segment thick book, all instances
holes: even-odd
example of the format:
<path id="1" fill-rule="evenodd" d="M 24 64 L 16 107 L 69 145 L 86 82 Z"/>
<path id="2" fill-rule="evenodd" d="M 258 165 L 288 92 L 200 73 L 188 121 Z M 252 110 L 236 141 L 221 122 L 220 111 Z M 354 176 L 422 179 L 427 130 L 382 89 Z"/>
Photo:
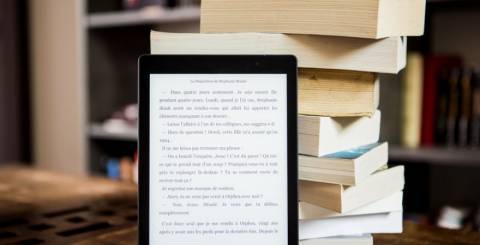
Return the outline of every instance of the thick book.
<path id="1" fill-rule="evenodd" d="M 421 36 L 424 31 L 425 10 L 426 0 L 319 0 L 315 1 L 305 0 L 202 0 L 201 13 L 201 32 L 260 32 L 306 34 L 333 36 L 343 36 L 375 39 L 394 36 Z"/>
<path id="2" fill-rule="evenodd" d="M 404 170 L 403 166 L 398 166 L 389 169 L 376 172 L 360 184 L 353 186 L 349 186 L 301 180 L 299 183 L 299 200 L 305 202 L 338 212 L 343 213 L 350 211 L 386 197 L 404 189 Z"/>
<path id="3" fill-rule="evenodd" d="M 371 116 L 377 109 L 379 102 L 379 82 L 375 73 L 365 72 L 321 69 L 300 69 L 298 76 L 298 92 L 299 114 L 336 117 L 349 116 Z"/>
<path id="4" fill-rule="evenodd" d="M 325 219 L 309 220 L 299 221 L 299 239 L 308 239 L 346 235 L 352 235 L 370 233 L 401 233 L 403 230 L 403 211 L 394 211 L 394 212 L 374 214 L 345 217 L 337 217 Z"/>
<path id="5" fill-rule="evenodd" d="M 399 191 L 391 195 L 358 208 L 344 213 L 339 213 L 319 206 L 304 202 L 299 202 L 299 219 L 301 220 L 322 219 L 336 217 L 340 217 L 355 216 L 369 214 L 384 213 L 403 210 L 403 191 Z"/>
<path id="6" fill-rule="evenodd" d="M 315 238 L 311 239 L 301 240 L 299 242 L 300 245 L 373 245 L 373 238 L 371 234 L 364 234 L 360 235 L 342 236 L 338 236 L 319 238 Z"/>
<path id="7" fill-rule="evenodd" d="M 271 33 L 229 33 L 211 34 L 189 33 L 175 33 L 157 32 L 151 31 L 151 54 L 277 54 L 294 54 L 297 58 L 299 68 L 313 68 L 347 70 L 361 71 L 381 73 L 396 73 L 405 67 L 406 57 L 406 37 L 391 37 L 377 40 L 313 35 L 291 35 Z"/>
<path id="8" fill-rule="evenodd" d="M 322 157 L 315 157 L 303 155 L 299 155 L 299 178 L 303 180 L 336 184 L 349 185 L 355 185 L 360 183 L 369 177 L 371 173 L 377 170 L 388 162 L 388 143 L 384 142 L 385 143 L 375 143 L 358 147 L 344 151 L 342 151 L 326 155 Z"/>
<path id="9" fill-rule="evenodd" d="M 405 70 L 402 83 L 403 83 L 402 114 L 402 133 L 401 137 L 402 145 L 409 148 L 417 148 L 420 144 L 422 104 L 423 71 L 423 58 L 421 54 L 417 53 L 410 53 L 407 57 L 407 66 Z"/>
<path id="10" fill-rule="evenodd" d="M 333 153 L 350 149 L 364 145 L 376 143 L 379 138 L 381 112 L 377 110 L 371 117 L 328 117 L 318 116 L 298 115 L 298 135 L 299 153 L 304 155 L 317 156 L 324 156 Z"/>

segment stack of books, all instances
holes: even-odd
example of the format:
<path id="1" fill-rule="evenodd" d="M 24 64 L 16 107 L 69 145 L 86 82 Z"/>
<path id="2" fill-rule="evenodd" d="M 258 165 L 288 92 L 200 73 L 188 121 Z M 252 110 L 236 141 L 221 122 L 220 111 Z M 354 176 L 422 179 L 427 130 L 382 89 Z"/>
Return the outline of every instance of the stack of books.
<path id="1" fill-rule="evenodd" d="M 402 202 L 404 182 L 404 166 L 388 167 L 388 143 L 379 143 L 381 112 L 377 110 L 379 102 L 379 88 L 378 73 L 398 73 L 406 64 L 406 36 L 423 35 L 426 0 L 319 0 L 315 1 L 299 0 L 203 0 L 201 10 L 201 34 L 151 32 L 151 52 L 155 54 L 295 54 L 299 66 L 298 89 L 299 176 L 300 244 L 374 244 L 370 233 L 402 233 Z"/>

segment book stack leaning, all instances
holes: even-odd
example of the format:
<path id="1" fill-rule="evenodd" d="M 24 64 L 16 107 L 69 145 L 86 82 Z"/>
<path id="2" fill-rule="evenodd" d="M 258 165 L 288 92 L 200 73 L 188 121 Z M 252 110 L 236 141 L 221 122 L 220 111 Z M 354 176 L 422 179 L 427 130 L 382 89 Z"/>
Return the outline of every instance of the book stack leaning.
<path id="1" fill-rule="evenodd" d="M 425 10 L 425 0 L 320 0 L 316 1 L 298 0 L 203 0 L 201 12 L 201 33 L 173 33 L 151 32 L 151 53 L 156 54 L 294 54 L 297 58 L 299 67 L 298 88 L 299 178 L 299 192 L 300 244 L 373 244 L 372 233 L 402 233 L 402 202 L 404 182 L 404 166 L 388 167 L 388 143 L 379 141 L 381 113 L 377 108 L 379 103 L 379 86 L 378 73 L 397 73 L 406 66 L 406 36 L 417 36 L 423 34 Z"/>

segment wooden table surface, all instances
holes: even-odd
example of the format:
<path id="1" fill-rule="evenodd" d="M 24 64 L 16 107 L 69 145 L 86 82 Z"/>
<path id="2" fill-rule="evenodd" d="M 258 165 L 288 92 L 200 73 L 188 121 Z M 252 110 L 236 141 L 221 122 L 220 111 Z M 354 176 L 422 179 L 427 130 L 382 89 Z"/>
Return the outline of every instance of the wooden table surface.
<path id="1" fill-rule="evenodd" d="M 21 242 L 28 244 L 74 244 L 78 245 L 95 244 L 135 244 L 137 234 L 136 217 L 136 186 L 132 184 L 116 182 L 100 178 L 75 177 L 56 173 L 16 167 L 2 167 L 0 171 L 0 244 L 10 244 Z M 374 235 L 374 240 L 377 245 L 390 244 L 394 245 L 473 244 L 480 244 L 480 233 L 463 231 L 455 231 L 420 225 L 410 222 L 405 222 L 403 234 L 383 235 Z"/>

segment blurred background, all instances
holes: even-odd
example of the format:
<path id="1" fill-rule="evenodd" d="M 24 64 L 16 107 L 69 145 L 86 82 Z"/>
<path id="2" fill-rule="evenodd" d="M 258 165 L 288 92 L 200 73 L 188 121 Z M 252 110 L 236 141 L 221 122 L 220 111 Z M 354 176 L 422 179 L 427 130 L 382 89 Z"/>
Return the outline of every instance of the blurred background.
<path id="1" fill-rule="evenodd" d="M 106 176 L 120 181 L 134 181 L 136 168 L 137 82 L 137 57 L 149 53 L 149 30 L 176 32 L 199 32 L 199 0 L 1 0 L 0 5 L 0 165 L 13 164 L 24 166 L 31 166 L 73 174 Z M 409 52 L 407 68 L 398 75 L 381 75 L 382 140 L 390 142 L 390 163 L 406 165 L 405 218 L 416 222 L 445 226 L 441 221 L 446 216 L 461 220 L 460 226 L 451 228 L 473 227 L 478 230 L 480 223 L 480 0 L 427 0 L 426 35 L 408 39 Z"/>

